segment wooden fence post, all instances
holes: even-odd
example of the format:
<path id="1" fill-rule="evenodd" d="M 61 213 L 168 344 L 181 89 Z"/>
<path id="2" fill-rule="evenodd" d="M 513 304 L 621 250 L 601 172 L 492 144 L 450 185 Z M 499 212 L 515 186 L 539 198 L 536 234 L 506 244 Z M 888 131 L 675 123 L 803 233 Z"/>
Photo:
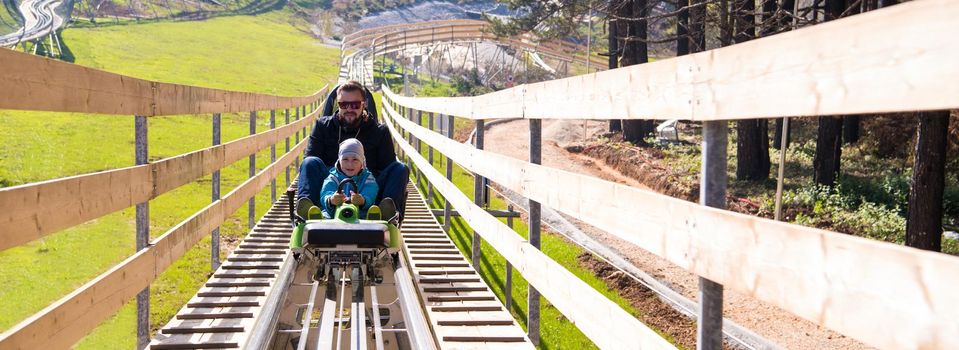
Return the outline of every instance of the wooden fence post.
<path id="1" fill-rule="evenodd" d="M 451 207 L 449 199 L 444 196 L 444 217 L 443 228 L 445 232 L 449 233 L 451 217 Z M 454 124 L 455 120 L 453 116 L 446 116 L 446 135 L 449 139 L 453 139 L 454 131 Z M 446 179 L 452 182 L 452 177 L 453 165 L 451 160 L 448 156 L 444 155 L 446 162 Z"/>
<path id="2" fill-rule="evenodd" d="M 510 262 L 506 260 L 505 292 L 504 290 L 505 300 L 505 304 L 508 313 L 511 308 L 512 304 L 512 266 Z M 513 216 L 509 215 L 507 218 L 507 226 L 512 229 L 513 227 Z M 508 203 L 507 208 L 507 212 L 512 215 L 513 212 L 513 205 Z"/>
<path id="3" fill-rule="evenodd" d="M 298 145 L 300 141 L 300 131 L 296 129 L 295 134 L 295 140 L 294 145 Z M 295 119 L 293 120 L 298 121 L 300 118 L 300 107 L 298 106 L 296 107 L 295 108 Z M 294 162 L 295 169 L 299 169 L 300 160 L 300 156 L 296 156 Z"/>
<path id="4" fill-rule="evenodd" d="M 423 124 L 422 120 L 423 112 L 419 110 L 415 110 L 416 126 L 422 126 Z M 418 154 L 422 156 L 422 150 L 421 152 L 422 145 L 422 141 L 418 138 L 416 138 L 416 150 Z M 416 175 L 418 182 L 423 181 L 422 176 L 422 170 L 417 166 L 417 175 Z M 412 116 L 414 111 L 411 111 L 411 116 Z"/>
<path id="5" fill-rule="evenodd" d="M 211 268 L 214 272 L 219 268 L 220 264 L 219 256 L 220 248 L 220 227 L 218 226 L 212 230 L 211 243 Z M 211 188 L 212 197 L 210 201 L 215 202 L 220 199 L 221 193 L 220 185 L 221 181 L 221 175 L 220 170 L 215 170 L 212 175 Z M 215 146 L 221 144 L 221 113 L 214 113 L 213 116 L 212 144 Z"/>
<path id="6" fill-rule="evenodd" d="M 255 195 L 248 200 L 248 226 L 251 230 L 255 226 Z M 256 121 L 257 115 L 256 111 L 251 111 L 249 115 L 249 134 L 252 135 L 256 134 Z M 254 177 L 256 172 L 255 162 L 256 158 L 256 152 L 255 152 L 249 156 L 249 178 Z"/>
<path id="7" fill-rule="evenodd" d="M 150 310 L 150 288 L 149 286 L 138 293 L 136 298 L 137 304 L 137 349 L 145 349 L 148 345 L 150 341 L 150 324 L 149 320 Z M 136 165 L 148 164 L 148 121 L 146 116 L 135 115 L 135 159 Z M 149 201 L 136 204 L 136 244 L 137 252 L 148 247 L 150 232 L 149 227 L 150 223 L 149 216 Z"/>
<path id="8" fill-rule="evenodd" d="M 276 179 L 274 176 L 271 180 L 271 203 L 276 203 Z M 275 120 L 275 110 L 270 110 L 270 130 L 275 129 L 276 125 Z M 276 161 L 276 145 L 274 142 L 271 146 L 271 153 L 270 164 Z"/>
<path id="9" fill-rule="evenodd" d="M 700 201 L 702 205 L 718 208 L 725 208 L 725 200 L 727 181 L 727 155 L 728 125 L 726 121 L 710 121 L 703 123 L 702 166 L 702 171 L 700 193 Z M 697 350 L 722 350 L 723 285 L 699 276 L 699 304 L 697 328 Z"/>
<path id="10" fill-rule="evenodd" d="M 472 246 L 472 263 L 474 268 L 478 273 L 480 270 L 481 250 L 482 240 L 478 232 L 473 231 Z M 482 206 L 483 200 L 482 196 L 483 190 L 483 178 L 480 174 L 476 173 L 474 175 L 474 203 L 479 206 Z M 476 127 L 475 140 L 475 149 L 482 150 L 484 146 L 484 127 L 485 121 L 481 119 L 477 119 L 475 122 Z"/>
<path id="11" fill-rule="evenodd" d="M 433 186 L 432 182 L 428 182 L 427 200 L 430 205 L 432 205 L 434 194 Z M 428 144 L 428 160 L 432 168 L 434 165 L 434 156 L 433 147 Z M 434 125 L 435 113 L 431 112 L 429 114 L 428 127 L 430 131 L 434 131 Z"/>
<path id="12" fill-rule="evenodd" d="M 540 344 L 540 293 L 531 284 L 528 289 L 528 336 L 531 342 L 537 346 Z M 531 164 L 542 164 L 541 154 L 542 124 L 542 120 L 538 119 L 529 119 L 530 144 L 529 157 Z M 535 248 L 540 249 L 541 245 L 540 235 L 541 231 L 540 222 L 541 216 L 540 203 L 533 200 L 529 200 L 529 209 L 528 213 L 529 217 L 529 243 Z"/>
<path id="13" fill-rule="evenodd" d="M 290 174 L 291 170 L 289 164 L 285 168 L 285 172 L 286 188 L 289 188 L 291 181 Z M 286 135 L 285 140 L 285 154 L 290 152 L 290 137 Z M 285 124 L 283 125 L 288 125 L 290 122 L 290 113 L 289 108 L 285 108 Z"/>

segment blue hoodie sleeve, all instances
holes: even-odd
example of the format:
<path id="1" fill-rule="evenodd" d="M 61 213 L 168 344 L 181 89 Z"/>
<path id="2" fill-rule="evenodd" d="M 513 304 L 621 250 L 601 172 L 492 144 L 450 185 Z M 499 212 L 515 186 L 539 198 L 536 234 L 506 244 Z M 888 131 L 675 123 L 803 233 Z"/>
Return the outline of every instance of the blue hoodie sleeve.
<path id="1" fill-rule="evenodd" d="M 338 182 L 333 174 L 329 174 L 324 181 L 321 191 L 322 204 L 321 205 L 322 210 L 332 217 L 335 212 L 335 208 L 329 206 L 329 198 L 337 191 Z"/>
<path id="2" fill-rule="evenodd" d="M 365 168 L 361 174 L 366 176 L 360 176 L 363 178 L 362 183 L 357 185 L 360 189 L 360 195 L 364 198 L 365 202 L 361 210 L 366 211 L 373 205 L 379 190 L 378 185 L 375 180 L 375 178 L 369 170 L 366 169 Z"/>

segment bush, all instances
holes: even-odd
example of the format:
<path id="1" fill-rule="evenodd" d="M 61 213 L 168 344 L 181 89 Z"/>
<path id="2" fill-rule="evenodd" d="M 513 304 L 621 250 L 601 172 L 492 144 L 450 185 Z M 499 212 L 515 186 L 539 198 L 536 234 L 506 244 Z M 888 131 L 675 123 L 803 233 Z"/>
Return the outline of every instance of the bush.
<path id="1" fill-rule="evenodd" d="M 792 222 L 797 224 L 835 230 L 842 232 L 900 244 L 904 242 L 906 218 L 900 214 L 904 211 L 897 205 L 890 206 L 873 202 L 866 199 L 865 195 L 846 189 L 841 184 L 833 189 L 822 186 L 812 186 L 784 192 L 783 197 L 784 206 L 797 212 Z"/>

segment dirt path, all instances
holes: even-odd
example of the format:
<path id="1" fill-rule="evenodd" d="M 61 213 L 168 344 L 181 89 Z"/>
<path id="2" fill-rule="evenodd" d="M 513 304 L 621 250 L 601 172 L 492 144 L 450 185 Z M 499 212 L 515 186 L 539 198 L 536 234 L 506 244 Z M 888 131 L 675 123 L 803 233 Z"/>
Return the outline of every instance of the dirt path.
<path id="1" fill-rule="evenodd" d="M 825 329 L 775 307 L 732 291 L 726 290 L 724 302 L 724 316 L 757 333 L 769 340 L 789 349 L 868 349 L 869 347 L 855 340 Z M 646 189 L 650 188 L 588 156 L 567 152 L 564 147 L 582 141 L 587 137 L 604 130 L 607 122 L 595 121 L 586 122 L 580 121 L 546 120 L 543 126 L 543 162 L 546 166 L 599 177 L 606 180 Z M 697 277 L 659 257 L 609 234 L 579 222 L 574 222 L 585 232 L 606 245 L 617 247 L 629 261 L 686 297 L 695 300 L 698 282 Z M 487 130 L 485 136 L 485 149 L 520 159 L 528 159 L 528 121 L 519 120 L 494 125 Z"/>

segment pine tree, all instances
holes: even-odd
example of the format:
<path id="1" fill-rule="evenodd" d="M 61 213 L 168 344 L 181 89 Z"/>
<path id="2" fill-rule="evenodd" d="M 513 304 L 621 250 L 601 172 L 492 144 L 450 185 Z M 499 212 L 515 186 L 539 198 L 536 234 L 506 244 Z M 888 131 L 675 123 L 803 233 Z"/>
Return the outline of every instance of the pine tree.
<path id="1" fill-rule="evenodd" d="M 942 231 L 943 200 L 945 176 L 944 177 L 949 119 L 949 111 L 918 112 L 918 125 L 914 164 L 908 203 L 906 231 L 906 245 L 925 250 L 941 251 Z"/>

